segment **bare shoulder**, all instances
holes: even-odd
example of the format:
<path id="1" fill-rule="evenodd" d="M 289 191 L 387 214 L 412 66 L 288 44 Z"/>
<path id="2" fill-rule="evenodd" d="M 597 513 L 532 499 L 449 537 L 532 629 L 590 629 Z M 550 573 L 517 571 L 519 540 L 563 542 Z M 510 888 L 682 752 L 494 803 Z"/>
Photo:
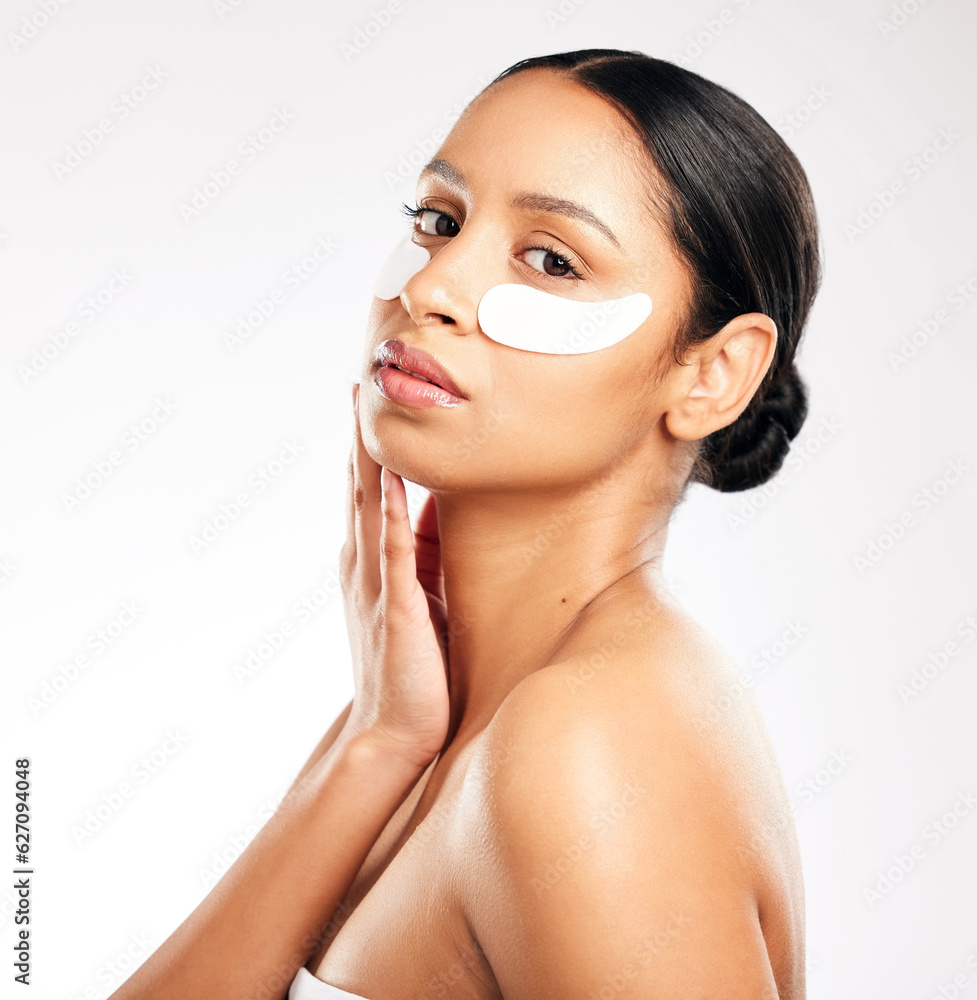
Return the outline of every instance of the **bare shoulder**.
<path id="1" fill-rule="evenodd" d="M 717 993 L 732 997 L 803 997 L 802 899 L 791 823 L 782 822 L 787 800 L 766 732 L 749 694 L 723 699 L 739 677 L 727 654 L 684 614 L 670 610 L 643 624 L 639 619 L 618 643 L 611 625 L 602 642 L 537 671 L 513 690 L 481 737 L 465 782 L 463 818 L 471 881 L 480 891 L 468 894 L 468 918 L 507 998 L 598 994 L 616 982 L 663 997 Z M 780 835 L 757 838 L 773 816 L 781 816 Z M 779 943 L 770 952 L 764 933 Z"/>
<path id="2" fill-rule="evenodd" d="M 654 783 L 657 795 L 701 797 L 707 782 L 710 796 L 743 793 L 745 773 L 767 765 L 776 766 L 763 720 L 735 662 L 715 640 L 682 610 L 658 607 L 649 612 L 634 607 L 596 632 L 592 643 L 530 675 L 510 693 L 487 728 L 479 749 L 480 762 L 496 777 L 486 792 L 496 796 L 502 780 L 518 782 L 528 774 L 554 768 L 561 774 L 597 778 L 599 767 Z"/>

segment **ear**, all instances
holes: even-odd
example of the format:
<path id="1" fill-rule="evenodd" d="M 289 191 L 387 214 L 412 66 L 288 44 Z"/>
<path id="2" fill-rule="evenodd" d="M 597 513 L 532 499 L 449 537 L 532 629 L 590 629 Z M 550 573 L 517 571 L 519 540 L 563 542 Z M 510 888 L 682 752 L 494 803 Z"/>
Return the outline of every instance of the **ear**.
<path id="1" fill-rule="evenodd" d="M 675 389 L 674 400 L 664 413 L 666 427 L 675 438 L 686 440 L 701 439 L 733 422 L 746 408 L 772 363 L 776 346 L 777 330 L 772 318 L 758 312 L 738 315 L 713 336 L 694 347 L 690 353 L 687 367 L 678 366 L 673 373 Z"/>

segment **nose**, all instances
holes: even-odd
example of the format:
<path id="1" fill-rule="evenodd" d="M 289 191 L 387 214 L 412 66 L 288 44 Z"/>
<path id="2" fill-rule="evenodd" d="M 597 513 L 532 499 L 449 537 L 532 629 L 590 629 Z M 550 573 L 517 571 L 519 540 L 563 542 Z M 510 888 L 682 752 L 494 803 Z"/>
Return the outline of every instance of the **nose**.
<path id="1" fill-rule="evenodd" d="M 473 333 L 478 330 L 477 307 L 481 289 L 476 289 L 474 247 L 462 244 L 460 235 L 433 251 L 430 261 L 408 280 L 400 295 L 400 302 L 417 326 L 454 326 L 459 334 Z"/>

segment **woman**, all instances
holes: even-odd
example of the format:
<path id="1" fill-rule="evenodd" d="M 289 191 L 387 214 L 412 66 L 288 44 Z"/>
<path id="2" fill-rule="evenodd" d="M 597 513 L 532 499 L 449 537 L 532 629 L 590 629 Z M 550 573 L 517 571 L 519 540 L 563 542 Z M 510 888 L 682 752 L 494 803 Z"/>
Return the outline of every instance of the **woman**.
<path id="1" fill-rule="evenodd" d="M 662 582 L 661 565 L 669 518 L 693 480 L 730 492 L 761 484 L 777 471 L 806 414 L 805 391 L 792 361 L 820 276 L 815 218 L 805 174 L 780 138 L 746 103 L 697 75 L 638 53 L 590 50 L 522 61 L 500 75 L 473 101 L 420 177 L 412 233 L 383 269 L 370 317 L 362 382 L 353 388 L 354 430 L 342 581 L 355 674 L 355 697 L 328 730 L 274 816 L 206 899 L 115 997 L 318 998 L 505 1000 L 636 997 L 804 998 L 804 886 L 791 811 L 766 730 L 730 659 L 681 609 Z M 412 534 L 402 477 L 431 492 Z"/>

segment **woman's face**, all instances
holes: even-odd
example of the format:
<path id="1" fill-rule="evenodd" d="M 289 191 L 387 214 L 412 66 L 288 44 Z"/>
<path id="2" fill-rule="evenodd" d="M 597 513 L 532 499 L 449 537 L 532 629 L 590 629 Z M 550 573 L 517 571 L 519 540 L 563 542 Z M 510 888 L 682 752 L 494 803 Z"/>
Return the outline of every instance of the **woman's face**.
<path id="1" fill-rule="evenodd" d="M 523 71 L 496 84 L 469 106 L 418 181 L 414 241 L 430 252 L 430 261 L 407 281 L 398 299 L 373 299 L 358 407 L 364 444 L 374 461 L 433 491 L 539 489 L 589 482 L 629 455 L 643 475 L 662 472 L 670 444 L 661 419 L 673 380 L 657 385 L 653 376 L 667 357 L 688 305 L 691 284 L 650 202 L 655 180 L 646 152 L 620 115 L 601 98 L 548 70 Z M 606 301 L 645 291 L 654 305 L 649 318 L 634 332 L 608 347 L 581 354 L 538 353 L 500 344 L 481 331 L 476 307 L 487 290 L 504 283 L 521 284 L 576 301 Z M 433 356 L 466 397 L 454 406 L 413 407 L 386 397 L 375 378 L 378 348 L 393 339 Z"/>

